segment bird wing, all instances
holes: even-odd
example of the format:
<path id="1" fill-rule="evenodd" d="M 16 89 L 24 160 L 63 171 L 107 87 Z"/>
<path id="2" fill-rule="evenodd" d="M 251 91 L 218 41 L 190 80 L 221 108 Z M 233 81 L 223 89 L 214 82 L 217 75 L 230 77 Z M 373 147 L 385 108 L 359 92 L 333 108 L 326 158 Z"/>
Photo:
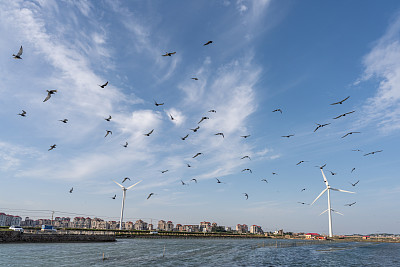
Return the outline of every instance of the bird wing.
<path id="1" fill-rule="evenodd" d="M 16 56 L 19 57 L 22 55 L 23 51 L 22 44 L 19 50 L 19 51 Z"/>
<path id="2" fill-rule="evenodd" d="M 45 98 L 43 102 L 45 102 L 51 98 L 51 94 L 49 92 L 46 98 Z"/>

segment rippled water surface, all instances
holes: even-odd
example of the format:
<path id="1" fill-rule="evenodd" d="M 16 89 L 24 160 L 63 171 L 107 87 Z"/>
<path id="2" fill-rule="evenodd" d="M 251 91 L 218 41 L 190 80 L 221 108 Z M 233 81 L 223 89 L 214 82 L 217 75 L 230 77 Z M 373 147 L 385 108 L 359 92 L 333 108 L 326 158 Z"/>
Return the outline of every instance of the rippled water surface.
<path id="1" fill-rule="evenodd" d="M 291 240 L 268 240 L 251 239 L 247 240 L 237 239 L 120 239 L 116 242 L 110 243 L 68 243 L 48 244 L 44 243 L 36 244 L 0 244 L 0 266 L 400 266 L 400 244 L 392 243 L 349 243 L 313 242 L 308 243 Z M 103 261 L 102 256 L 104 252 L 107 259 Z M 163 255 L 165 246 L 165 255 Z"/>

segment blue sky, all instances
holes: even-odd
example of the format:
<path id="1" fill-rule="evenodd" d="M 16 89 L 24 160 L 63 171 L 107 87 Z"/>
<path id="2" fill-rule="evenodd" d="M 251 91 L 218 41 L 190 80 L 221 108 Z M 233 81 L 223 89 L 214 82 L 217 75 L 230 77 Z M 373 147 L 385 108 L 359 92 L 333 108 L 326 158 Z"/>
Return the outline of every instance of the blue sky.
<path id="1" fill-rule="evenodd" d="M 53 210 L 100 217 L 115 220 L 119 218 L 122 192 L 112 181 L 130 177 L 126 184 L 144 180 L 127 193 L 125 215 L 127 220 L 146 219 L 164 219 L 183 224 L 196 224 L 204 220 L 228 226 L 257 224 L 270 231 L 282 228 L 286 231 L 328 233 L 327 214 L 319 215 L 327 207 L 325 194 L 312 207 L 297 202 L 311 203 L 325 187 L 317 165 L 327 164 L 324 170 L 332 187 L 357 192 L 353 194 L 335 192 L 331 194 L 332 208 L 345 215 L 333 215 L 333 232 L 337 234 L 386 232 L 398 233 L 400 215 L 396 213 L 400 190 L 397 172 L 400 122 L 400 4 L 396 1 L 239 1 L 216 1 L 16 1 L 0 4 L 0 99 L 1 103 L 0 116 L 0 211 L 22 216 L 48 217 L 52 214 L 32 210 Z M 24 50 L 21 61 L 12 58 L 22 44 Z M 58 89 L 49 101 L 43 102 L 48 90 Z M 336 116 L 353 110 L 357 111 L 334 121 Z M 316 123 L 331 123 L 315 132 Z M 348 97 L 342 105 L 329 105 Z M 350 131 L 362 132 L 341 138 Z M 367 156 L 362 155 L 378 150 L 383 152 Z M 22 109 L 28 113 L 26 117 L 18 116 Z M 167 52 L 177 52 L 170 57 L 162 57 Z M 114 133 L 104 138 L 107 129 Z M 54 150 L 48 151 L 52 144 L 58 144 Z M 210 118 L 198 124 L 203 116 Z M 249 167 L 253 173 L 241 171 Z M 282 114 L 271 111 L 281 108 Z M 98 86 L 107 81 L 105 89 Z M 280 136 L 295 134 L 288 139 Z M 154 101 L 165 104 L 156 107 Z M 222 131 L 225 137 L 214 135 Z M 353 202 L 357 203 L 350 207 L 344 205 Z M 66 125 L 59 121 L 68 118 Z M 216 177 L 225 183 L 217 184 Z M 240 159 L 247 154 L 251 159 Z M 198 126 L 196 134 L 191 129 Z M 111 114 L 111 121 L 104 120 Z M 199 151 L 202 155 L 192 158 Z M 181 180 L 189 184 L 183 187 Z M 146 199 L 152 191 L 155 195 Z"/>

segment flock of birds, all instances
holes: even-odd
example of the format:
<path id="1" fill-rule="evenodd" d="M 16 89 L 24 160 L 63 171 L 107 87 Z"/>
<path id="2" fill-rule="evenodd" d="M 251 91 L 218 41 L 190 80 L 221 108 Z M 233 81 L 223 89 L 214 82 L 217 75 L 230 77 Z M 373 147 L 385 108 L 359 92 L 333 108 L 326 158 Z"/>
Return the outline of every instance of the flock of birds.
<path id="1" fill-rule="evenodd" d="M 203 121 L 211 119 L 207 116 L 203 116 L 198 122 L 196 128 L 190 128 L 194 135 L 200 128 L 200 125 Z M 47 94 L 43 102 L 49 101 L 54 94 L 57 93 L 57 90 L 46 90 Z M 23 47 L 21 46 L 17 54 L 11 55 L 16 59 L 22 59 Z M 355 112 L 355 110 L 338 115 L 332 119 L 336 120 L 351 114 Z M 316 123 L 317 127 L 313 130 L 315 132 L 320 129 L 331 124 L 332 123 L 324 123 L 322 124 Z M 341 105 L 351 97 L 349 96 L 341 100 L 329 105 Z M 362 132 L 354 131 L 350 131 L 340 138 L 344 138 L 350 135 L 359 134 Z M 384 151 L 382 150 L 367 152 L 364 156 L 372 155 Z M 176 54 L 176 52 L 167 52 L 161 56 L 170 57 Z M 28 113 L 24 110 L 17 115 L 22 117 L 26 117 Z M 149 137 L 154 132 L 154 128 L 148 132 L 142 135 Z M 247 172 L 251 174 L 254 172 L 249 168 L 245 168 L 240 172 Z M 104 138 L 105 138 L 112 134 L 112 130 L 106 130 Z M 295 136 L 295 134 L 290 134 L 286 135 L 282 135 L 283 138 L 290 138 Z M 165 105 L 153 99 L 156 107 Z M 280 107 L 271 112 L 278 112 L 283 115 L 283 111 Z M 224 137 L 225 138 L 224 132 L 218 132 L 213 135 Z M 108 85 L 108 81 L 98 86 L 104 89 Z M 107 118 L 103 119 L 109 123 L 113 118 L 110 114 Z M 55 149 L 57 145 L 53 143 L 48 150 L 49 151 Z M 204 154 L 199 152 L 192 156 L 193 159 Z M 250 199 L 248 193 L 244 192 L 243 194 L 246 200 Z M 68 119 L 60 119 L 59 121 L 65 124 L 68 123 Z M 189 133 L 180 138 L 184 141 L 189 137 Z M 251 160 L 250 156 L 244 155 L 240 160 L 247 159 Z M 217 178 L 215 178 L 218 184 L 223 184 L 224 182 Z M 209 45 L 213 43 L 213 41 L 209 41 L 202 45 L 205 46 Z M 212 109 L 207 112 L 210 114 L 218 112 L 213 109 Z M 309 161 L 302 160 L 295 164 L 298 165 Z M 252 135 L 248 134 L 240 137 L 246 139 Z M 122 183 L 130 179 L 128 176 L 122 179 Z M 159 171 L 163 174 L 169 171 L 168 169 Z M 181 180 L 181 185 L 188 185 L 188 183 Z M 171 120 L 175 120 L 172 114 L 168 114 Z M 359 183 L 359 179 L 356 183 L 350 183 L 353 187 Z M 351 206 L 357 203 L 355 202 L 344 205 L 347 206 Z M 128 146 L 128 142 L 122 145 L 126 149 Z M 147 198 L 148 199 L 156 193 L 150 193 Z M 197 183 L 197 179 L 193 178 L 190 181 Z M 191 79 L 198 81 L 198 77 L 192 77 Z M 73 193 L 74 188 L 69 189 L 69 193 Z M 268 180 L 264 178 L 262 182 L 268 183 Z M 336 175 L 337 173 L 330 171 L 331 175 Z M 361 152 L 358 148 L 351 150 Z M 315 166 L 322 169 L 326 164 L 322 166 Z M 272 172 L 272 175 L 277 175 L 277 172 Z M 116 195 L 114 195 L 111 199 L 116 199 Z M 192 166 L 188 163 L 186 163 L 189 168 Z M 301 204 L 308 204 L 303 202 L 297 202 Z M 301 191 L 302 192 L 306 190 L 304 187 Z M 356 169 L 352 168 L 351 173 Z"/>

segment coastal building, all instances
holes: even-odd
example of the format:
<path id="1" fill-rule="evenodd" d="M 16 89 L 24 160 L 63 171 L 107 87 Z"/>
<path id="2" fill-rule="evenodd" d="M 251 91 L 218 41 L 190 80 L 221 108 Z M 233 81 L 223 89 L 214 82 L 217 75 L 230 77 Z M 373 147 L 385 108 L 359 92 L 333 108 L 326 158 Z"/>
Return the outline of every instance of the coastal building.
<path id="1" fill-rule="evenodd" d="M 204 222 L 200 222 L 200 227 L 199 227 L 201 232 L 211 232 L 212 230 L 212 226 L 210 222 L 202 221 Z"/>
<path id="2" fill-rule="evenodd" d="M 261 227 L 262 226 L 253 225 L 251 226 L 250 227 L 250 233 L 255 234 L 262 234 L 264 233 Z"/>
<path id="3" fill-rule="evenodd" d="M 200 232 L 200 228 L 199 225 L 184 225 L 183 227 L 183 231 L 190 232 Z"/>
<path id="4" fill-rule="evenodd" d="M 0 226 L 9 226 L 13 225 L 20 226 L 21 224 L 22 218 L 18 216 L 11 215 L 3 213 L 0 213 Z"/>
<path id="5" fill-rule="evenodd" d="M 159 220 L 158 224 L 157 229 L 162 231 L 166 231 L 167 227 L 167 223 L 163 220 Z"/>
<path id="6" fill-rule="evenodd" d="M 242 224 L 237 224 L 236 227 L 236 231 L 239 233 L 247 233 L 249 232 L 248 227 L 246 224 L 240 225 Z"/>
<path id="7" fill-rule="evenodd" d="M 317 239 L 320 235 L 317 233 L 307 233 L 306 235 L 305 233 L 305 238 L 308 239 Z"/>
<path id="8" fill-rule="evenodd" d="M 166 225 L 166 231 L 173 231 L 174 227 L 174 223 L 173 225 L 172 221 L 168 221 Z"/>
<path id="9" fill-rule="evenodd" d="M 137 230 L 148 230 L 148 228 L 147 223 L 143 221 L 140 219 L 136 221 L 134 225 L 134 229 Z"/>

